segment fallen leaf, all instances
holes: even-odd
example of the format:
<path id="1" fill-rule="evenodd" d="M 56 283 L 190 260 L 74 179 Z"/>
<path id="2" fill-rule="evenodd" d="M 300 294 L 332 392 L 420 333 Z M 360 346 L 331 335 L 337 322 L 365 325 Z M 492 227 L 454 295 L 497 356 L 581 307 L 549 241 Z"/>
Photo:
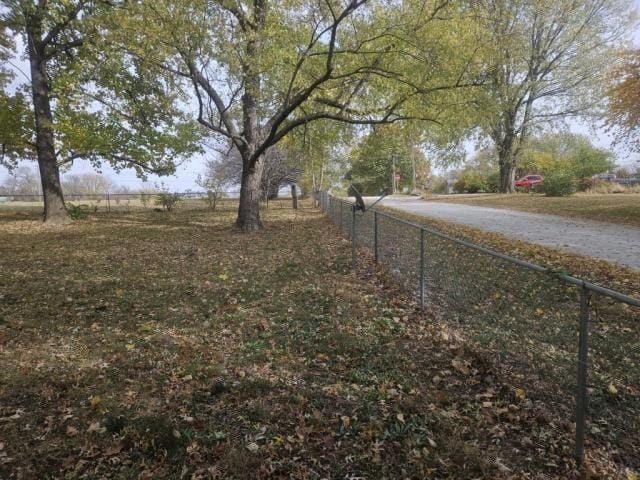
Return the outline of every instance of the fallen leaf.
<path id="1" fill-rule="evenodd" d="M 347 416 L 340 416 L 341 419 L 344 430 L 345 429 L 349 428 L 350 424 L 350 418 Z"/>
<path id="2" fill-rule="evenodd" d="M 470 372 L 467 361 L 459 359 L 453 359 L 451 363 L 454 368 L 461 373 L 467 376 Z"/>
<path id="3" fill-rule="evenodd" d="M 87 430 L 87 432 L 92 433 L 99 433 L 101 430 L 101 426 L 99 420 L 98 422 L 94 422 L 90 424 Z"/>
<path id="4" fill-rule="evenodd" d="M 255 453 L 259 450 L 259 446 L 254 442 L 250 443 L 246 447 L 250 452 Z"/>
<path id="5" fill-rule="evenodd" d="M 98 407 L 102 400 L 100 396 L 94 396 L 90 397 L 90 404 L 93 409 L 95 409 Z"/>

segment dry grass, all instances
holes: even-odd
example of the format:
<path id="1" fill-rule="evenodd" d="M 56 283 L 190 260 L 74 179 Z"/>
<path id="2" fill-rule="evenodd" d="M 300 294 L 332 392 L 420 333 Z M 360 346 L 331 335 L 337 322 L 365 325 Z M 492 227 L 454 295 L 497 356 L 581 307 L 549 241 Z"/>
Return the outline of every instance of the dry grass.
<path id="1" fill-rule="evenodd" d="M 317 210 L 272 210 L 265 212 L 266 230 L 254 235 L 241 235 L 231 228 L 233 210 L 214 213 L 201 209 L 185 209 L 172 213 L 137 211 L 108 216 L 100 212 L 66 227 L 43 227 L 34 213 L 0 212 L 0 453 L 0 478 L 196 478 L 578 478 L 571 456 L 571 421 L 516 393 L 521 381 L 495 358 L 465 339 L 462 328 L 440 320 L 439 312 L 422 312 L 383 274 L 364 261 L 356 276 L 349 271 L 349 245 Z M 599 448 L 591 450 L 591 470 L 603 476 L 623 475 L 614 452 Z"/>
<path id="2" fill-rule="evenodd" d="M 518 194 L 447 195 L 427 196 L 428 200 L 519 210 L 530 212 L 551 214 L 609 222 L 640 226 L 640 194 L 578 194 L 568 197 L 549 197 L 539 194 L 518 193 Z"/>

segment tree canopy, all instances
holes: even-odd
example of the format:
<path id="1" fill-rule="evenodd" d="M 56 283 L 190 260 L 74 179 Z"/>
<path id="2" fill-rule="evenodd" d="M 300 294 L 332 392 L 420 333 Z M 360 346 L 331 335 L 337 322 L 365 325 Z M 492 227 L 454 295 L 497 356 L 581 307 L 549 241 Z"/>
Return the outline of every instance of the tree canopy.
<path id="1" fill-rule="evenodd" d="M 563 132 L 564 133 L 548 134 L 533 138 L 524 153 L 520 167 L 520 174 L 523 175 L 536 173 L 547 174 L 557 171 L 562 171 L 570 174 L 576 178 L 587 178 L 599 173 L 611 171 L 615 168 L 615 163 L 611 152 L 593 145 L 588 136 L 579 134 Z"/>
<path id="2" fill-rule="evenodd" d="M 609 104 L 607 122 L 608 127 L 615 132 L 617 143 L 626 145 L 633 151 L 640 151 L 640 49 L 626 50 L 621 52 L 609 78 L 608 89 L 608 96 Z"/>
<path id="3" fill-rule="evenodd" d="M 198 121 L 214 134 L 232 144 L 242 159 L 241 198 L 237 225 L 246 231 L 260 228 L 258 203 L 264 153 L 299 128 L 318 120 L 334 120 L 355 125 L 385 124 L 414 118 L 440 125 L 445 120 L 444 109 L 460 102 L 454 91 L 477 85 L 473 60 L 474 49 L 462 40 L 470 28 L 451 29 L 453 21 L 457 27 L 464 27 L 466 18 L 456 2 L 405 2 L 398 4 L 379 1 L 351 0 L 301 0 L 290 2 L 259 0 L 246 4 L 233 1 L 201 0 L 187 3 L 163 0 L 151 3 L 135 3 L 120 17 L 117 35 L 124 46 L 134 37 L 138 46 L 128 45 L 155 76 L 164 75 L 167 81 L 179 82 L 185 92 L 190 91 L 196 105 Z M 150 44 L 158 47 L 152 51 L 144 46 Z"/>
<path id="4" fill-rule="evenodd" d="M 401 178 L 395 182 L 399 190 L 409 190 L 412 185 L 412 165 L 416 165 L 416 175 L 423 184 L 429 172 L 429 165 L 418 144 L 418 140 L 411 129 L 403 128 L 398 125 L 384 125 L 382 126 L 374 127 L 350 153 L 352 181 L 366 194 L 377 194 L 380 190 L 392 186 L 392 178 L 393 172 Z"/>

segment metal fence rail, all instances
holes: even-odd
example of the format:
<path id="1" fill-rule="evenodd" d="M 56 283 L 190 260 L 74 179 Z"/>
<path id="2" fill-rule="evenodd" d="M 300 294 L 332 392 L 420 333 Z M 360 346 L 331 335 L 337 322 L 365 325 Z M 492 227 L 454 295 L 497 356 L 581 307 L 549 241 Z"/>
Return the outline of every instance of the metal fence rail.
<path id="1" fill-rule="evenodd" d="M 465 333 L 482 349 L 490 355 L 514 383 L 521 383 L 529 400 L 557 412 L 560 418 L 571 419 L 575 425 L 575 442 L 572 452 L 580 464 L 584 460 L 585 444 L 602 447 L 615 452 L 616 460 L 625 467 L 637 470 L 640 466 L 640 301 L 622 293 L 506 255 L 375 209 L 362 213 L 351 210 L 352 203 L 322 192 L 317 199 L 328 216 L 352 242 L 352 264 L 356 266 L 360 248 L 371 249 L 375 261 L 383 264 L 420 303 L 444 310 L 448 318 L 464 326 Z M 542 431 L 529 434 L 543 446 L 546 440 Z"/>
<path id="2" fill-rule="evenodd" d="M 66 203 L 84 205 L 93 210 L 109 212 L 113 211 L 130 210 L 138 208 L 155 208 L 161 205 L 157 201 L 161 194 L 168 192 L 150 191 L 144 192 L 104 193 L 64 193 Z M 10 206 L 22 208 L 43 208 L 43 194 L 16 194 L 0 192 L 0 206 Z M 211 199 L 206 191 L 187 191 L 185 192 L 169 192 L 178 196 L 182 204 L 197 205 L 205 207 Z M 216 205 L 223 206 L 236 206 L 240 196 L 240 191 L 219 192 L 216 198 Z M 265 205 L 272 206 L 276 208 L 287 208 L 291 206 L 292 200 L 290 196 L 281 196 L 264 202 Z"/>

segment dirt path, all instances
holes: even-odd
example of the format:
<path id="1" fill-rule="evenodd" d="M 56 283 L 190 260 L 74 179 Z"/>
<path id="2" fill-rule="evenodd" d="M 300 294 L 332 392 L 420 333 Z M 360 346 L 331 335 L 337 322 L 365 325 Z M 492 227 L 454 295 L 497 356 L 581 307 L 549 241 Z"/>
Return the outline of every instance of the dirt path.
<path id="1" fill-rule="evenodd" d="M 574 219 L 553 215 L 529 213 L 519 211 L 440 202 L 431 202 L 410 198 L 406 199 L 396 197 L 386 199 L 381 203 L 386 206 L 414 214 L 457 223 L 501 234 L 510 237 L 604 260 L 640 270 L 640 228 L 609 223 Z"/>

